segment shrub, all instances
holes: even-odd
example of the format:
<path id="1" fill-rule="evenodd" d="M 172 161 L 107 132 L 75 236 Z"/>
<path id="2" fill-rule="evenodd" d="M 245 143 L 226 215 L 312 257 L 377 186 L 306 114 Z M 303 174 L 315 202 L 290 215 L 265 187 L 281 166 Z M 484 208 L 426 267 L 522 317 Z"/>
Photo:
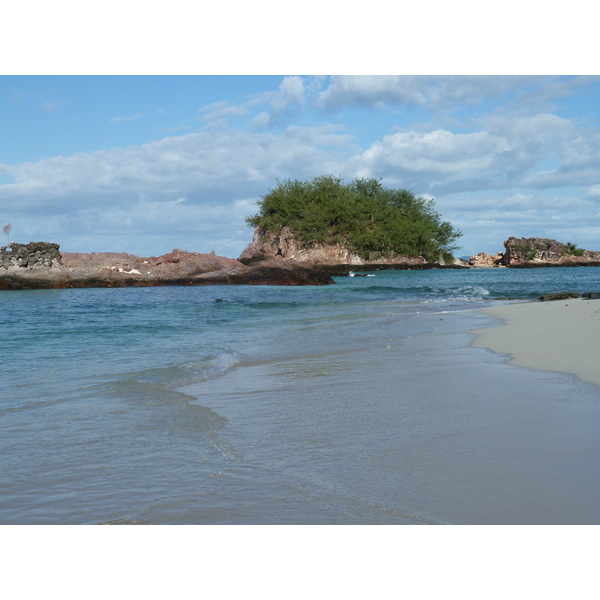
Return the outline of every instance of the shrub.
<path id="1" fill-rule="evenodd" d="M 564 246 L 566 247 L 562 250 L 561 254 L 565 255 L 582 256 L 585 250 L 580 248 L 575 244 L 569 242 Z"/>

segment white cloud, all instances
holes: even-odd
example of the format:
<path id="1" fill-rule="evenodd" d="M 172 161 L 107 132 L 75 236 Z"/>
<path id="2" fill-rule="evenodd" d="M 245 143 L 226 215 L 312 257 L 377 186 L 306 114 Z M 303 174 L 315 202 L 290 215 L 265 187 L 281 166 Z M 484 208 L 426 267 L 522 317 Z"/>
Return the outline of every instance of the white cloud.
<path id="1" fill-rule="evenodd" d="M 524 187 L 545 189 L 560 186 L 589 186 L 600 185 L 600 133 L 593 129 L 583 129 L 572 121 L 549 113 L 527 116 L 494 116 L 478 121 L 479 129 L 466 133 L 456 133 L 448 129 L 422 130 L 415 128 L 387 135 L 350 160 L 347 166 L 362 176 L 382 178 L 396 185 L 417 189 L 437 195 L 463 190 L 507 189 Z"/>
<path id="2" fill-rule="evenodd" d="M 463 103 L 474 106 L 486 98 L 498 97 L 521 88 L 525 85 L 542 83 L 543 78 L 524 76 L 415 76 L 392 75 L 388 76 L 363 75 L 361 76 L 341 76 L 331 77 L 330 84 L 319 96 L 317 102 L 322 108 L 338 108 L 344 106 L 382 107 L 387 106 L 422 106 L 439 107 Z"/>
<path id="3" fill-rule="evenodd" d="M 236 131 L 216 132 L 205 131 L 161 140 L 137 146 L 85 153 L 2 167 L 16 179 L 13 185 L 0 185 L 0 213 L 17 206 L 19 210 L 11 212 L 17 221 L 29 223 L 30 228 L 46 231 L 42 239 L 61 243 L 65 250 L 73 249 L 77 233 L 86 232 L 85 240 L 93 235 L 99 239 L 117 241 L 117 234 L 136 241 L 126 251 L 140 253 L 147 252 L 153 242 L 153 252 L 166 252 L 178 245 L 174 238 L 186 240 L 191 249 L 207 252 L 200 230 L 216 251 L 227 241 L 229 253 L 240 253 L 251 238 L 251 231 L 245 227 L 244 217 L 255 212 L 254 203 L 278 178 L 311 178 L 322 173 L 323 168 L 339 169 L 339 162 L 324 147 L 337 146 L 342 149 L 349 138 L 336 127 L 304 128 L 293 126 L 282 135 Z M 169 224 L 169 240 L 161 248 L 161 234 L 153 240 L 152 236 Z"/>
<path id="4" fill-rule="evenodd" d="M 273 127 L 280 125 L 284 125 L 290 121 L 305 104 L 305 96 L 306 90 L 304 77 L 296 76 L 286 76 L 282 81 L 276 92 L 267 92 L 253 97 L 247 104 L 248 106 L 267 105 L 268 108 L 253 119 L 252 125 L 258 129 Z"/>

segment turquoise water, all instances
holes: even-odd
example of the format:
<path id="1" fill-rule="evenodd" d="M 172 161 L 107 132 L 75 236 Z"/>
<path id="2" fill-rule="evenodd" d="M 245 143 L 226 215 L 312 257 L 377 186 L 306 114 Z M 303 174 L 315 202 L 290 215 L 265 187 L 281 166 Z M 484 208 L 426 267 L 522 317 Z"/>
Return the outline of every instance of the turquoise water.
<path id="1" fill-rule="evenodd" d="M 470 347 L 470 329 L 498 324 L 475 310 L 509 298 L 531 298 L 551 291 L 600 291 L 600 268 L 494 269 L 378 272 L 369 277 L 338 277 L 335 285 L 319 287 L 232 286 L 18 291 L 0 292 L 2 395 L 0 410 L 0 523 L 229 523 L 410 524 L 433 523 L 596 523 L 600 521 L 598 468 L 599 390 L 568 375 L 535 372 L 506 365 L 506 357 Z"/>

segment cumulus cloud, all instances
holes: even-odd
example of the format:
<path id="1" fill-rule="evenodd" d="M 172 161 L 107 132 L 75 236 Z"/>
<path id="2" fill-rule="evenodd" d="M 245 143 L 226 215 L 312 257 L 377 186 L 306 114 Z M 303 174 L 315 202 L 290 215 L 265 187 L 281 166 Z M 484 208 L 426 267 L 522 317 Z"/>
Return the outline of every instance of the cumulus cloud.
<path id="1" fill-rule="evenodd" d="M 340 76 L 332 77 L 329 85 L 318 97 L 317 104 L 324 108 L 339 108 L 345 106 L 381 107 L 388 106 L 422 106 L 439 107 L 451 105 L 457 102 L 475 105 L 487 98 L 500 96 L 508 92 L 519 89 L 528 84 L 541 84 L 540 78 L 525 76 L 411 76 L 391 75 L 389 76 Z"/>
<path id="2" fill-rule="evenodd" d="M 557 101 L 573 95 L 583 88 L 591 85 L 600 81 L 600 77 L 596 76 L 578 76 L 569 78 L 537 77 L 531 86 L 521 91 L 517 96 L 514 103 L 509 106 L 512 110 L 518 109 L 532 111 L 548 111 L 556 109 Z"/>
<path id="3" fill-rule="evenodd" d="M 258 129 L 262 129 L 279 125 L 285 125 L 298 111 L 305 103 L 305 79 L 299 76 L 289 76 L 284 78 L 279 86 L 277 91 L 273 92 L 267 92 L 254 97 L 250 104 L 266 104 L 267 108 L 253 119 L 252 125 Z"/>
<path id="4" fill-rule="evenodd" d="M 599 181 L 600 163 L 600 135 L 590 129 L 583 131 L 573 121 L 549 114 L 518 117 L 497 116 L 480 121 L 480 129 L 466 133 L 456 133 L 447 129 L 428 131 L 413 129 L 388 135 L 373 143 L 368 149 L 352 158 L 348 163 L 360 176 L 383 178 L 400 185 L 413 187 L 436 194 L 477 189 L 504 189 L 522 186 L 544 188 L 568 185 L 592 185 Z M 555 163 L 554 168 L 543 168 L 547 163 Z"/>
<path id="5" fill-rule="evenodd" d="M 324 168 L 336 172 L 344 158 L 328 151 L 332 145 L 343 149 L 349 138 L 338 128 L 329 126 L 305 128 L 293 126 L 280 135 L 235 130 L 218 132 L 205 131 L 167 138 L 142 145 L 83 153 L 2 167 L 16 179 L 14 184 L 0 185 L 0 213 L 16 205 L 15 221 L 19 215 L 32 225 L 40 218 L 39 224 L 48 228 L 53 217 L 64 215 L 72 230 L 93 232 L 104 237 L 117 227 L 125 235 L 126 229 L 138 239 L 152 234 L 152 223 L 163 224 L 179 215 L 177 223 L 187 231 L 185 235 L 174 226 L 171 235 L 193 240 L 204 224 L 215 232 L 213 246 L 227 242 L 239 253 L 249 241 L 250 233 L 245 226 L 244 217 L 254 212 L 253 203 L 278 180 L 290 177 L 304 179 L 321 174 Z M 57 230 L 63 240 L 71 239 L 67 231 Z M 132 247 L 129 251 L 143 252 Z M 160 246 L 157 237 L 155 249 Z"/>
<path id="6" fill-rule="evenodd" d="M 228 101 L 217 102 L 203 107 L 198 111 L 209 128 L 215 129 L 230 126 L 232 118 L 241 117 L 252 113 L 251 125 L 256 129 L 261 130 L 281 126 L 286 126 L 289 122 L 305 104 L 305 82 L 304 78 L 297 76 L 284 77 L 277 90 L 254 95 L 242 103 L 237 105 L 233 104 Z M 253 113 L 258 110 L 258 114 Z"/>

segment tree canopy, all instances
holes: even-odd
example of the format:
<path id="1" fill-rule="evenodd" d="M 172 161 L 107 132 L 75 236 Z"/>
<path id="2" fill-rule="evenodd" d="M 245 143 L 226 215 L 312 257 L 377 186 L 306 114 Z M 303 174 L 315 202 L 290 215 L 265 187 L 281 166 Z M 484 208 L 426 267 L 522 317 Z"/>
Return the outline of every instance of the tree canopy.
<path id="1" fill-rule="evenodd" d="M 385 188 L 377 179 L 356 179 L 345 185 L 340 177 L 326 175 L 317 177 L 310 181 L 287 180 L 279 181 L 258 203 L 260 211 L 256 215 L 245 218 L 248 225 L 271 231 L 277 231 L 284 227 L 290 227 L 298 238 L 304 243 L 340 243 L 366 260 L 396 255 L 422 256 L 431 262 L 437 261 L 442 255 L 447 261 L 457 247 L 454 243 L 462 234 L 434 210 L 435 202 L 421 198 L 406 190 Z"/>

